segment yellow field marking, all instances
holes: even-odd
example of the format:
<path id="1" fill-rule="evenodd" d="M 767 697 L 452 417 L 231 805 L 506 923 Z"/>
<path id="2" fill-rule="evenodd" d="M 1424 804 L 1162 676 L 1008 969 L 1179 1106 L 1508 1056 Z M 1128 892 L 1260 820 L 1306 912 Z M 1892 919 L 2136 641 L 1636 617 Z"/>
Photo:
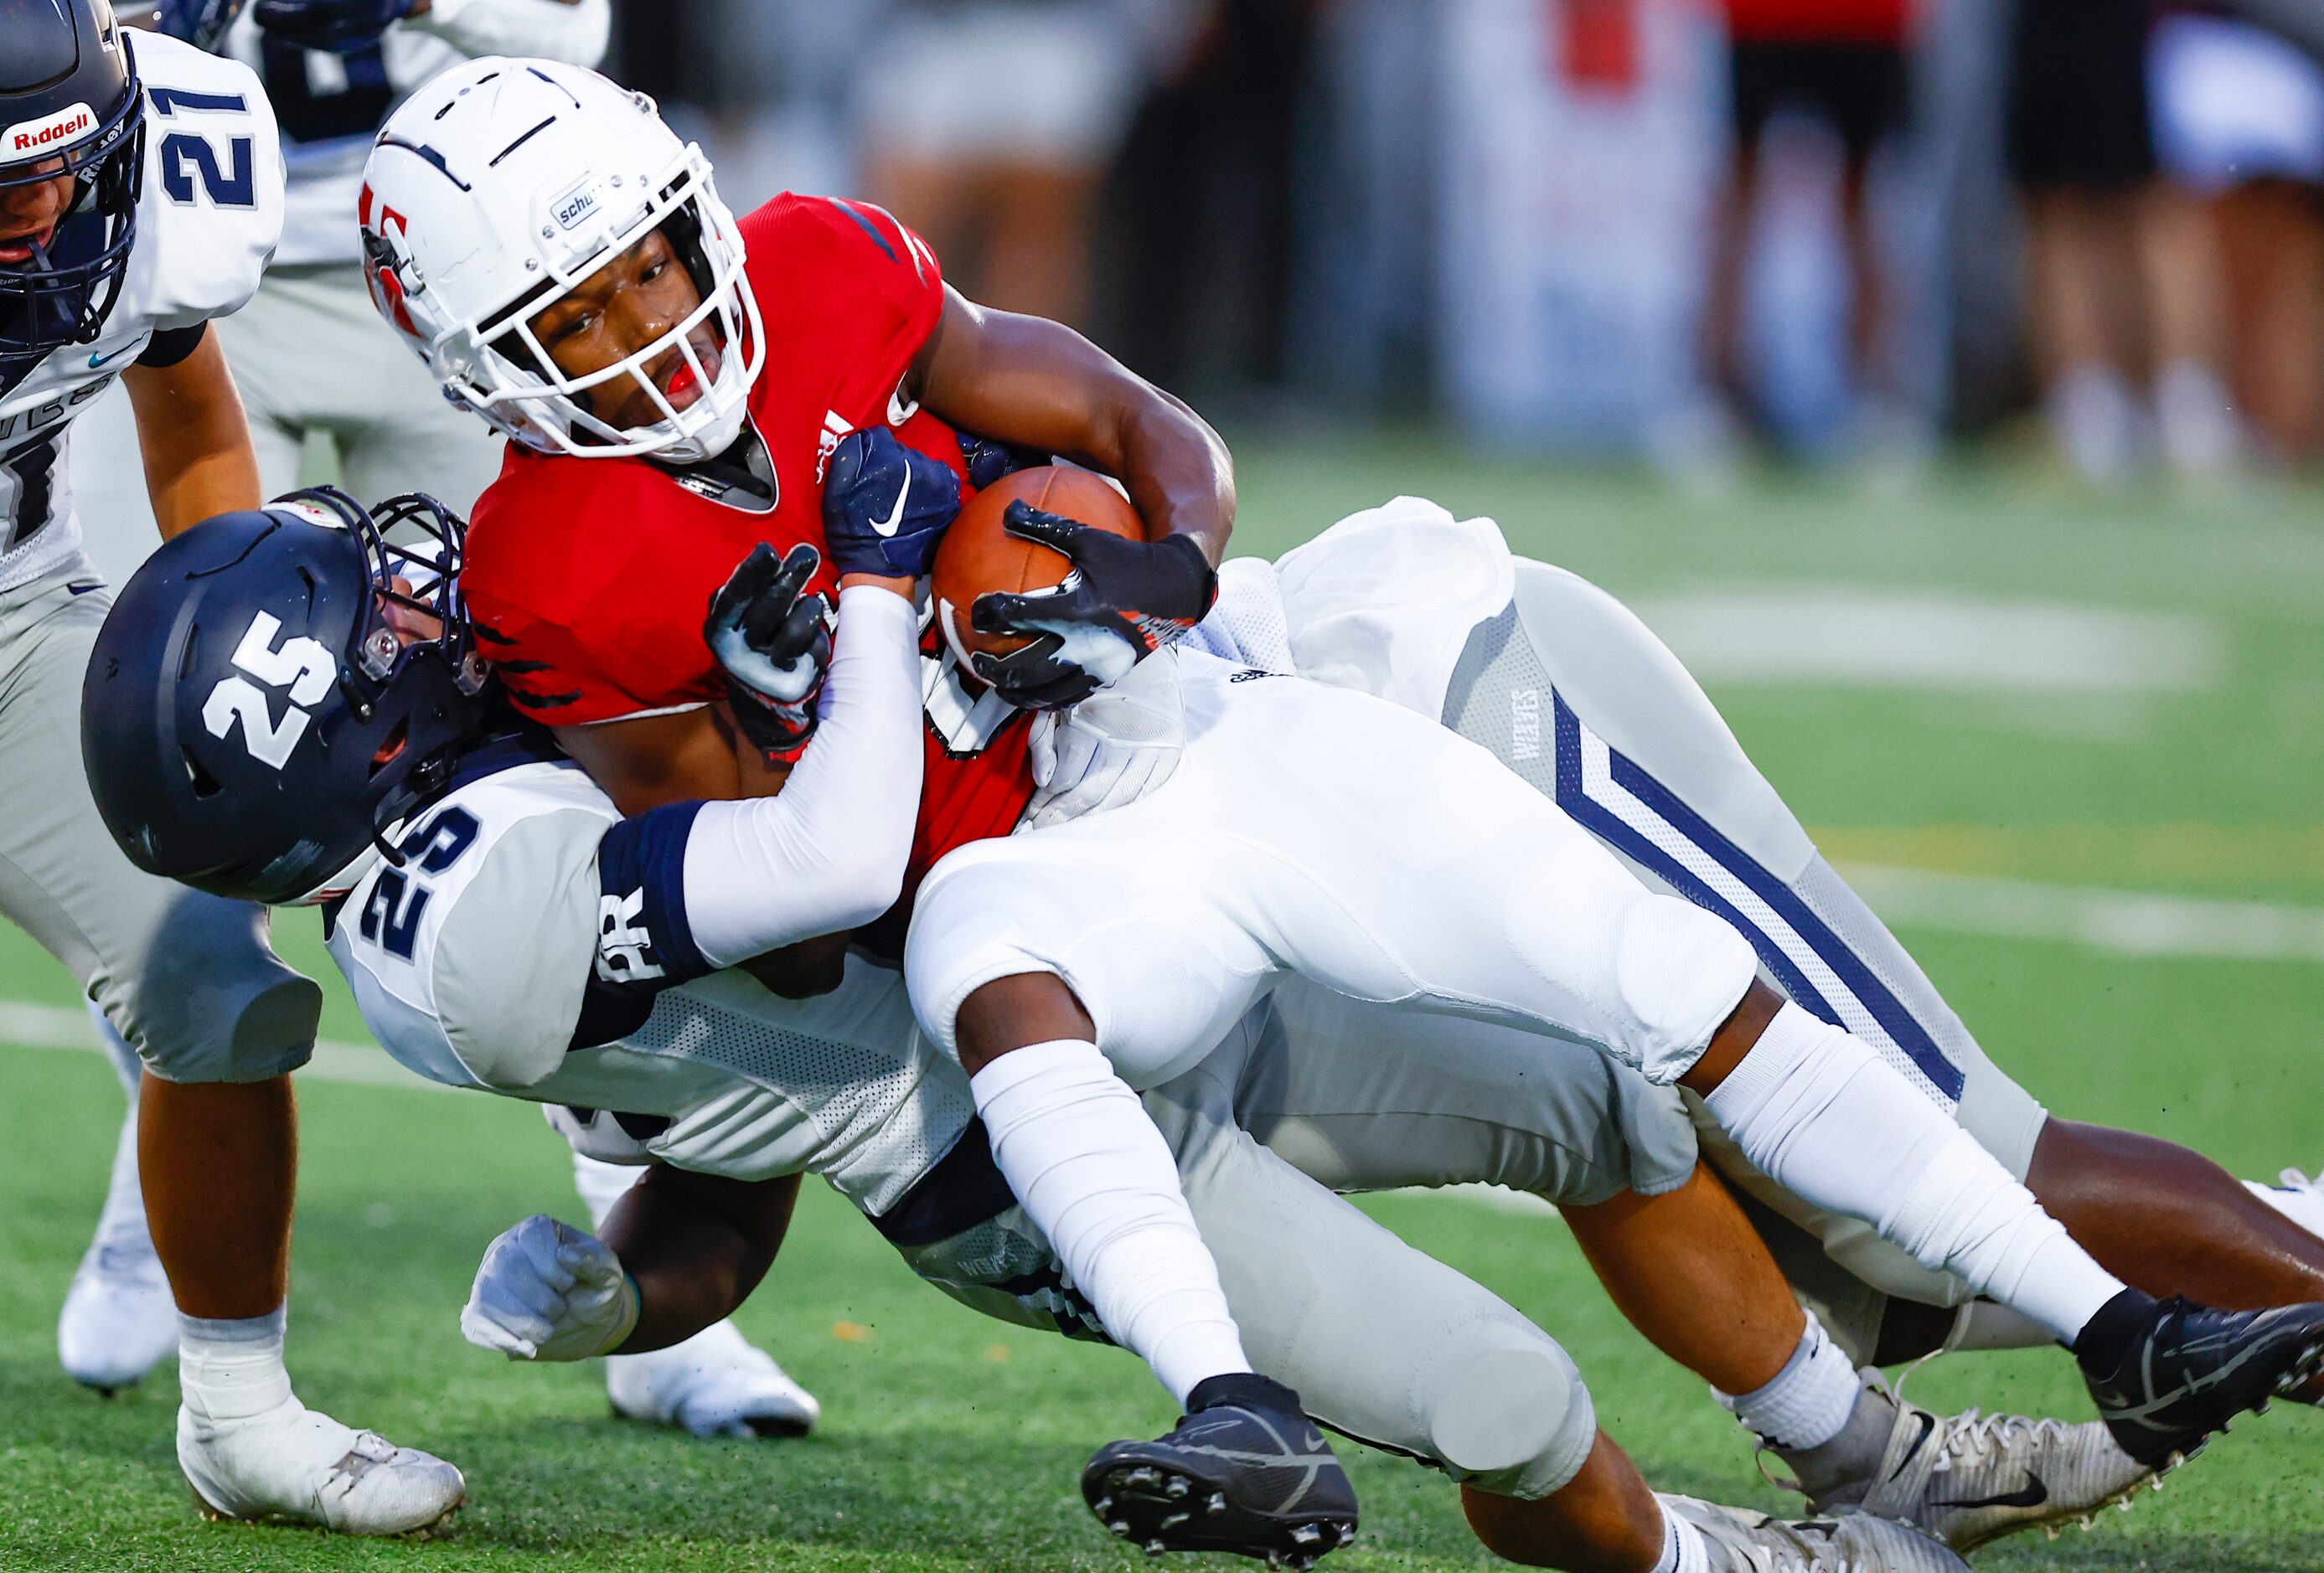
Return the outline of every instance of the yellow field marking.
<path id="1" fill-rule="evenodd" d="M 2235 885 L 2288 890 L 2324 888 L 2324 826 L 2182 823 L 2122 825 L 2081 823 L 1990 825 L 1951 823 L 1902 826 L 1826 827 L 1811 832 L 1828 860 L 1915 868 L 1936 871 L 2116 887 Z"/>

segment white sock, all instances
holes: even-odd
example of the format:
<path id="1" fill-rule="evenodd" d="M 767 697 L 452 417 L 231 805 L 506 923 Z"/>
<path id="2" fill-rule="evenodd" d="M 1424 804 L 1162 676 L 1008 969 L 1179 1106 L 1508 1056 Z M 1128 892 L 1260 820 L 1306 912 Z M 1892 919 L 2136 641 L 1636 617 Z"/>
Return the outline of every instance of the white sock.
<path id="1" fill-rule="evenodd" d="M 576 1152 L 572 1155 L 575 1187 L 588 1210 L 593 1230 L 601 1233 L 605 1219 L 613 1207 L 647 1171 L 645 1167 L 611 1164 Z"/>
<path id="2" fill-rule="evenodd" d="M 1666 1533 L 1663 1551 L 1651 1573 L 1710 1573 L 1709 1550 L 1700 1530 L 1658 1501 Z"/>
<path id="3" fill-rule="evenodd" d="M 1704 1100 L 1708 1110 L 1761 1172 L 1809 1203 L 1865 1220 L 1930 1269 L 1953 1272 L 1979 1292 L 2031 1317 L 2069 1346 L 2098 1309 L 2125 1287 L 2081 1250 L 2040 1204 L 1963 1130 L 1861 1041 L 1787 1003 L 1723 1082 Z"/>
<path id="4" fill-rule="evenodd" d="M 261 1413 L 292 1400 L 291 1384 L 282 1358 L 287 1308 L 280 1307 L 267 1316 L 237 1320 L 204 1320 L 180 1313 L 181 1403 L 198 1417 L 215 1422 L 231 1421 Z"/>
<path id="5" fill-rule="evenodd" d="M 1783 1369 L 1765 1385 L 1748 1394 L 1731 1395 L 1714 1390 L 1714 1396 L 1751 1431 L 1784 1451 L 1803 1451 L 1828 1443 L 1844 1429 L 1863 1389 L 1850 1360 L 1832 1341 L 1812 1312 L 1799 1344 Z"/>
<path id="6" fill-rule="evenodd" d="M 1113 1338 L 1147 1360 L 1162 1384 L 1182 1405 L 1194 1386 L 1210 1376 L 1250 1370 L 1210 1256 L 1187 1207 L 1171 1152 L 1137 1098 L 1093 1043 L 1062 1039 L 1006 1053 L 976 1073 L 970 1085 L 1000 1169 Z"/>

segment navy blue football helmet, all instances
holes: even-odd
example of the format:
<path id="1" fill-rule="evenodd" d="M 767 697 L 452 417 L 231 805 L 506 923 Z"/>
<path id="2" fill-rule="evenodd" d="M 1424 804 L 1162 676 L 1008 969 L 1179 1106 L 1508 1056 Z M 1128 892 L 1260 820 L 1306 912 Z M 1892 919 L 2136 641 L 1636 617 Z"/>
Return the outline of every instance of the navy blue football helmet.
<path id="1" fill-rule="evenodd" d="M 370 512 L 333 488 L 296 492 L 261 510 L 219 515 L 168 541 L 127 581 L 97 638 L 84 683 L 81 747 L 91 789 L 107 828 L 137 867 L 222 896 L 278 904 L 327 898 L 368 865 L 367 848 L 400 862 L 385 833 L 442 792 L 461 749 L 485 720 L 487 668 L 475 653 L 457 591 L 463 522 L 425 495 L 400 497 Z"/>
<path id="2" fill-rule="evenodd" d="M 97 338 L 125 274 L 134 243 L 144 141 L 144 101 L 130 43 L 115 20 L 108 0 L 0 0 L 0 189 L 19 188 L 69 175 L 76 183 L 69 210 L 45 236 L 0 240 L 30 252 L 22 261 L 0 260 L 0 387 L 10 385 L 57 348 Z"/>
<path id="3" fill-rule="evenodd" d="M 156 0 L 153 8 L 155 28 L 205 51 L 215 51 L 247 4 L 247 0 Z"/>

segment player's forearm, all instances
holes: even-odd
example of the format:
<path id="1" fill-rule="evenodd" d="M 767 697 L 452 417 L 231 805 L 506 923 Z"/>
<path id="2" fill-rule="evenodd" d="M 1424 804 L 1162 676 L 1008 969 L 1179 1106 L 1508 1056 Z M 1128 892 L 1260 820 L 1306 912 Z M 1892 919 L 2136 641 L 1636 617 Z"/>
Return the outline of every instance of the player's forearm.
<path id="1" fill-rule="evenodd" d="M 757 1182 L 733 1181 L 656 1166 L 615 1205 L 601 1234 L 639 1291 L 639 1319 L 618 1353 L 638 1353 L 673 1346 L 732 1313 L 763 1279 L 780 1246 L 797 1198 L 798 1176 Z"/>
<path id="2" fill-rule="evenodd" d="M 1197 539 L 1213 567 L 1222 561 L 1234 520 L 1236 502 L 1231 458 L 1222 438 L 1185 403 L 1165 391 L 1147 385 L 1149 395 L 1121 409 L 1118 419 L 1117 461 L 1097 466 L 1122 479 L 1143 520 L 1156 535 L 1184 534 Z"/>
<path id="3" fill-rule="evenodd" d="M 135 418 L 151 501 L 160 533 L 166 539 L 216 514 L 257 507 L 262 500 L 258 466 L 243 407 L 215 334 L 209 334 L 187 359 L 167 367 L 133 365 L 124 374 Z"/>
<path id="4" fill-rule="evenodd" d="M 1059 455 L 1121 480 L 1150 531 L 1195 538 L 1213 565 L 1222 558 L 1234 521 L 1235 496 L 1231 458 L 1222 439 L 1183 401 L 1139 376 L 1075 331 L 1055 322 L 983 308 L 949 292 L 943 320 L 916 365 L 921 398 L 930 410 L 965 431 Z"/>
<path id="5" fill-rule="evenodd" d="M 624 815 L 635 815 L 665 805 L 698 800 L 729 800 L 772 795 L 782 788 L 788 770 L 766 766 L 716 707 L 706 705 L 690 710 L 553 730 L 561 749 L 586 770 Z"/>

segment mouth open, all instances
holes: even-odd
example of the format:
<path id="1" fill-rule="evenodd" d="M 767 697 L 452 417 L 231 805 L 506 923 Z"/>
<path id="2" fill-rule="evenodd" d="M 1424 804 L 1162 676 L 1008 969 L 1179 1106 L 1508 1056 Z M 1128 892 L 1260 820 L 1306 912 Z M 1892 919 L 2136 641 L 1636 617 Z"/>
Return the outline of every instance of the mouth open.
<path id="1" fill-rule="evenodd" d="M 45 251 L 53 243 L 57 225 L 51 224 L 40 230 L 25 235 L 0 240 L 0 265 L 21 264 L 32 260 L 35 245 Z"/>
<path id="2" fill-rule="evenodd" d="M 702 398 L 704 382 L 717 378 L 723 360 L 716 343 L 690 338 L 689 344 L 702 369 L 698 375 L 683 354 L 674 353 L 669 357 L 668 369 L 659 380 L 662 393 L 674 409 L 684 410 Z"/>

